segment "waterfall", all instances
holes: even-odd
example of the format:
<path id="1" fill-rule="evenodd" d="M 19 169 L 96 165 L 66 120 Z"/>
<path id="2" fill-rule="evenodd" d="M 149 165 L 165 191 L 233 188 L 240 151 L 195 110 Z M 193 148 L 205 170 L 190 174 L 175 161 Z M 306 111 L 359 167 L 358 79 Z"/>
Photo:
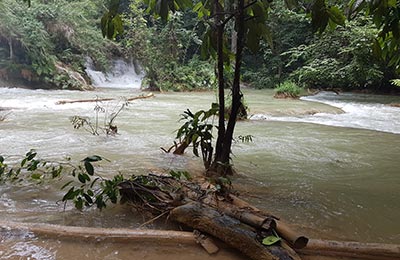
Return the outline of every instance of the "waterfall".
<path id="1" fill-rule="evenodd" d="M 122 59 L 118 59 L 113 61 L 111 72 L 105 73 L 95 70 L 92 59 L 87 56 L 86 63 L 86 67 L 85 71 L 91 79 L 92 83 L 95 87 L 114 88 L 125 88 L 140 89 L 142 81 L 144 75 L 140 68 L 132 61 L 128 63 Z"/>

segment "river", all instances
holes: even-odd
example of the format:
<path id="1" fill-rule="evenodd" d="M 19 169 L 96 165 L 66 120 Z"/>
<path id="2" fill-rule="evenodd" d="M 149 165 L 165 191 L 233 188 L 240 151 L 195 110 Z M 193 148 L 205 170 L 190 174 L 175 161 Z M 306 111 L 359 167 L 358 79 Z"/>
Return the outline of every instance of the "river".
<path id="1" fill-rule="evenodd" d="M 271 90 L 253 90 L 245 89 L 246 103 L 250 109 L 251 119 L 238 122 L 235 136 L 252 134 L 254 140 L 250 143 L 234 142 L 233 161 L 238 174 L 233 178 L 233 183 L 245 198 L 254 204 L 278 215 L 312 237 L 360 241 L 365 242 L 400 243 L 400 204 L 398 200 L 400 193 L 400 108 L 387 106 L 392 102 L 400 103 L 400 97 L 351 94 L 337 95 L 327 92 L 297 100 L 273 100 Z M 175 156 L 163 153 L 159 148 L 171 145 L 179 124 L 180 113 L 189 108 L 193 111 L 207 108 L 217 99 L 214 92 L 188 93 L 156 93 L 154 98 L 131 102 L 116 120 L 119 131 L 117 136 L 94 136 L 81 129 L 73 129 L 69 117 L 77 115 L 95 118 L 94 103 L 80 103 L 57 105 L 56 101 L 109 97 L 130 97 L 139 95 L 140 91 L 135 89 L 101 88 L 90 92 L 35 90 L 0 88 L 0 107 L 9 109 L 0 112 L 6 119 L 0 123 L 0 153 L 11 163 L 31 149 L 36 149 L 40 157 L 51 160 L 61 160 L 67 155 L 77 162 L 88 155 L 97 154 L 111 160 L 101 164 L 97 171 L 107 177 L 119 172 L 127 175 L 148 173 L 153 170 L 186 169 L 197 174 L 201 172 L 201 160 L 188 153 L 184 156 Z M 58 203 L 64 193 L 59 190 L 62 183 L 49 183 L 41 185 L 0 185 L 0 220 L 7 220 L 81 226 L 112 227 L 139 227 L 144 217 L 133 212 L 126 206 L 112 206 L 101 212 L 94 209 L 79 212 L 71 206 Z M 0 259 L 68 259 L 68 253 L 77 246 L 75 241 L 41 240 L 30 235 L 1 231 Z M 97 244 L 84 246 L 76 252 L 88 259 L 98 259 L 107 254 L 109 259 L 124 259 L 134 251 L 117 244 L 110 243 L 103 247 Z M 116 111 L 123 101 L 100 103 L 109 114 Z M 168 251 L 173 259 L 180 259 L 178 250 L 159 247 L 160 257 Z M 139 259 L 155 259 L 145 255 L 147 251 L 136 251 Z M 104 120 L 104 113 L 98 116 Z M 202 254 L 198 259 L 206 259 Z"/>

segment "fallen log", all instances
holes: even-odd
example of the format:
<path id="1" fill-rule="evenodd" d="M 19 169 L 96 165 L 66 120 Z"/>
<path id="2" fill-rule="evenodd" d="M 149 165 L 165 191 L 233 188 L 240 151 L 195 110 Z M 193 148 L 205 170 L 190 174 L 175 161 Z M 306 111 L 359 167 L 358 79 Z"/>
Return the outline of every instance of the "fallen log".
<path id="1" fill-rule="evenodd" d="M 308 255 L 316 255 L 338 257 L 348 257 L 358 259 L 385 260 L 389 260 L 400 259 L 400 245 L 389 244 L 369 243 L 352 242 L 338 241 L 320 240 L 316 239 L 310 239 L 307 246 L 304 248 L 296 251 L 301 254 Z"/>
<path id="2" fill-rule="evenodd" d="M 74 103 L 81 103 L 98 102 L 102 102 L 116 100 L 118 99 L 114 98 L 95 98 L 97 99 L 92 99 L 74 100 L 62 100 L 58 101 L 54 104 L 59 105 Z M 131 101 L 141 99 L 145 99 L 149 98 L 154 97 L 154 94 L 152 93 L 147 94 L 149 95 L 144 95 L 123 99 L 126 101 Z"/>
<path id="3" fill-rule="evenodd" d="M 289 251 L 279 246 L 264 246 L 258 239 L 258 235 L 255 230 L 237 220 L 219 212 L 212 208 L 204 205 L 198 202 L 191 202 L 175 208 L 170 213 L 170 219 L 207 233 L 220 239 L 228 245 L 237 249 L 252 259 L 259 260 L 298 260 L 301 258 L 295 253 L 289 253 Z"/>

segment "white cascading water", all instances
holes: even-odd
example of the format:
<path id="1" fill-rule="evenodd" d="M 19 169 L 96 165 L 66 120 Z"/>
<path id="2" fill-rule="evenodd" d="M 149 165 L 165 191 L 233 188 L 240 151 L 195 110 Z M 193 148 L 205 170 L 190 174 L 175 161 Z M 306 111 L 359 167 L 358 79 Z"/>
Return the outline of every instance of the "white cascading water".
<path id="1" fill-rule="evenodd" d="M 308 115 L 282 116 L 275 116 L 259 114 L 252 115 L 250 119 L 257 120 L 284 121 L 289 122 L 303 122 L 320 124 L 325 125 L 366 129 L 379 131 L 400 134 L 400 119 L 399 108 L 390 106 L 391 102 L 398 103 L 398 97 L 394 96 L 386 96 L 346 93 L 341 93 L 339 96 L 332 92 L 322 92 L 314 96 L 301 97 L 301 100 L 307 101 L 318 102 L 342 109 L 344 113 L 319 113 Z"/>
<path id="2" fill-rule="evenodd" d="M 134 62 L 127 62 L 122 59 L 118 59 L 113 61 L 112 70 L 108 73 L 104 73 L 100 71 L 95 70 L 92 60 L 87 56 L 86 63 L 86 72 L 91 79 L 92 83 L 95 87 L 110 88 L 119 88 L 140 89 L 144 75 L 140 68 L 136 67 Z"/>

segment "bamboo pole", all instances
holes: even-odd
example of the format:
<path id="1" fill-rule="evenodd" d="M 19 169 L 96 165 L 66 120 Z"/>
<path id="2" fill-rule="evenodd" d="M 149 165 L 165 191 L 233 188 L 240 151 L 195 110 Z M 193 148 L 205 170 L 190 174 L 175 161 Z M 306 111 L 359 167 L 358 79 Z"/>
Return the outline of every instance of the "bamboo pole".
<path id="1" fill-rule="evenodd" d="M 169 243 L 196 244 L 196 239 L 192 232 L 191 232 L 156 230 L 146 230 L 122 228 L 101 228 L 87 227 L 65 226 L 49 224 L 35 223 L 23 223 L 4 221 L 0 221 L 0 233 L 4 230 L 8 232 L 10 231 L 23 230 L 42 236 L 62 238 L 77 238 L 91 240 L 96 240 L 100 238 L 106 240 L 137 242 L 152 242 L 156 241 L 160 242 Z"/>
<path id="2" fill-rule="evenodd" d="M 74 100 L 61 100 L 56 102 L 56 105 L 70 104 L 73 103 L 80 103 L 99 102 L 116 100 L 116 98 L 95 98 L 97 99 L 92 99 Z M 148 95 L 137 96 L 135 97 L 127 98 L 126 101 L 131 101 L 139 99 L 145 99 L 149 98 L 154 97 L 154 95 L 153 93 L 149 93 Z"/>
<path id="3" fill-rule="evenodd" d="M 276 229 L 279 235 L 283 237 L 286 241 L 288 241 L 290 245 L 292 245 L 294 249 L 300 249 L 306 247 L 308 243 L 309 239 L 305 236 L 298 233 L 294 231 L 285 223 L 279 220 L 276 220 Z"/>
<path id="4" fill-rule="evenodd" d="M 396 260 L 400 259 L 400 245 L 391 244 L 369 243 L 352 242 L 338 241 L 334 241 L 314 239 L 310 239 L 306 247 L 302 249 L 296 251 L 301 254 L 308 255 L 319 255 L 323 256 L 344 257 L 348 257 L 357 259 L 390 260 Z"/>
<path id="5" fill-rule="evenodd" d="M 307 244 L 309 239 L 304 235 L 300 234 L 296 232 L 287 224 L 275 217 L 276 226 L 276 230 L 280 236 L 282 236 L 293 248 L 298 249 L 304 248 Z M 241 208 L 245 208 L 250 209 L 256 212 L 262 213 L 262 211 L 239 198 L 233 195 L 230 195 L 233 204 Z M 273 217 L 274 217 L 273 215 L 269 213 L 264 213 Z"/>

